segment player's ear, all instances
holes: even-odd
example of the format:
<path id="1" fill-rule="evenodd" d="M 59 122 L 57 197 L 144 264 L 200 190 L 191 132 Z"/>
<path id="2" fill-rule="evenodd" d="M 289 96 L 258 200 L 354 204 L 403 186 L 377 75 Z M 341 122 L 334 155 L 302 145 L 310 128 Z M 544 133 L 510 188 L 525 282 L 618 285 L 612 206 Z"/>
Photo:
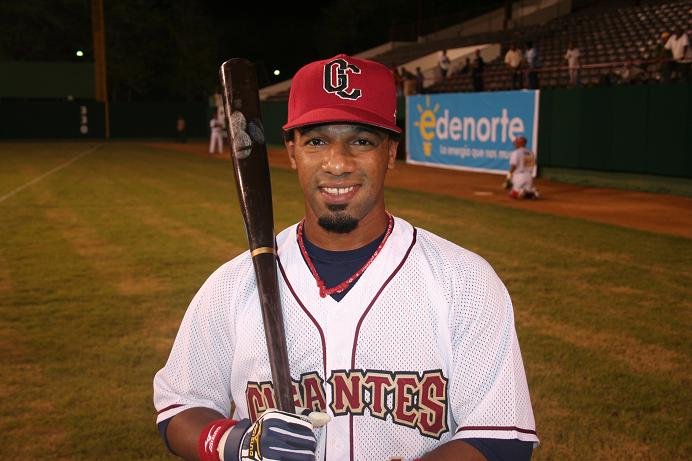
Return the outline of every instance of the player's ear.
<path id="1" fill-rule="evenodd" d="M 292 169 L 296 170 L 295 153 L 295 141 L 294 137 L 295 135 L 293 132 L 292 136 L 284 135 L 284 142 L 286 149 L 288 153 L 289 159 Z"/>
<path id="2" fill-rule="evenodd" d="M 393 169 L 395 166 L 396 156 L 399 142 L 394 140 L 390 138 L 389 140 L 388 161 L 388 169 Z"/>

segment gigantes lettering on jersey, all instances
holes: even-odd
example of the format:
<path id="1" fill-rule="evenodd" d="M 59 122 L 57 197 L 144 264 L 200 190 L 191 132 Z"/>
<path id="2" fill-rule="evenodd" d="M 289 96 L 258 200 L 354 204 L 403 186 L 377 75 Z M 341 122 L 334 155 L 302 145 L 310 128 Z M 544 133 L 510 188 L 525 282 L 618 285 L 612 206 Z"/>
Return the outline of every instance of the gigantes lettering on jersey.
<path id="1" fill-rule="evenodd" d="M 360 416 L 368 413 L 373 417 L 416 429 L 423 435 L 437 439 L 449 429 L 447 423 L 447 379 L 440 370 L 425 371 L 421 374 L 406 371 L 392 372 L 373 370 L 334 370 L 325 384 L 331 387 L 332 401 L 327 402 L 324 390 L 325 381 L 316 372 L 303 374 L 298 382 L 293 382 L 294 403 L 298 407 L 308 408 L 318 411 L 325 411 L 328 405 L 334 416 L 348 415 Z M 273 391 L 271 382 L 247 382 L 246 397 L 250 418 L 254 421 L 264 411 L 275 406 Z"/>

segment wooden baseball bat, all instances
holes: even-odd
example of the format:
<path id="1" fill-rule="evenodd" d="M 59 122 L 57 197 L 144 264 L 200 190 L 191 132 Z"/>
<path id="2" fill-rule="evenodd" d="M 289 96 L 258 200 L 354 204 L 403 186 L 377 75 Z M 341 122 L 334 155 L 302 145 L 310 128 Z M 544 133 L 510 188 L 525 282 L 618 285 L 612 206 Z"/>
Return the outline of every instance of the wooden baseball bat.
<path id="1" fill-rule="evenodd" d="M 246 59 L 234 58 L 223 63 L 220 69 L 220 77 L 223 88 L 224 108 L 231 149 L 231 154 L 240 204 L 254 266 L 272 375 L 275 403 L 279 410 L 291 412 L 295 411 L 278 282 L 271 188 L 268 158 L 261 116 L 256 72 L 253 64 Z"/>

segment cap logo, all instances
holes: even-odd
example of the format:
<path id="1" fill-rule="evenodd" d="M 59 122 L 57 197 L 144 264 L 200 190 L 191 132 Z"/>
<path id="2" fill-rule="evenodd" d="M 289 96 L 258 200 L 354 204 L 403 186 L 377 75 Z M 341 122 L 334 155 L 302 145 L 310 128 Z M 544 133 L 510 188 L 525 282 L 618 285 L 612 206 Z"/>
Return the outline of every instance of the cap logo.
<path id="1" fill-rule="evenodd" d="M 355 100 L 361 97 L 362 93 L 360 89 L 352 88 L 349 91 L 349 77 L 348 72 L 360 75 L 361 71 L 355 64 L 350 64 L 343 59 L 335 59 L 324 65 L 324 88 L 326 92 L 335 94 L 341 98 Z"/>

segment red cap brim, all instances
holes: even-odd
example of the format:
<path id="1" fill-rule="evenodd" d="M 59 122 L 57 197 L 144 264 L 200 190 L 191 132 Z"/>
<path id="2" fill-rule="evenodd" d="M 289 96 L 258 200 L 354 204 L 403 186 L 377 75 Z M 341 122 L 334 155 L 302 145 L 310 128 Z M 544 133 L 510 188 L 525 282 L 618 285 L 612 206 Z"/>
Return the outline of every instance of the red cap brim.
<path id="1" fill-rule="evenodd" d="M 306 112 L 299 117 L 286 124 L 282 127 L 285 131 L 302 126 L 324 123 L 339 122 L 351 122 L 369 125 L 395 132 L 400 134 L 403 130 L 389 120 L 386 120 L 371 112 L 350 106 L 333 106 L 329 107 L 323 107 Z M 394 118 L 394 114 L 392 114 L 392 119 Z"/>

